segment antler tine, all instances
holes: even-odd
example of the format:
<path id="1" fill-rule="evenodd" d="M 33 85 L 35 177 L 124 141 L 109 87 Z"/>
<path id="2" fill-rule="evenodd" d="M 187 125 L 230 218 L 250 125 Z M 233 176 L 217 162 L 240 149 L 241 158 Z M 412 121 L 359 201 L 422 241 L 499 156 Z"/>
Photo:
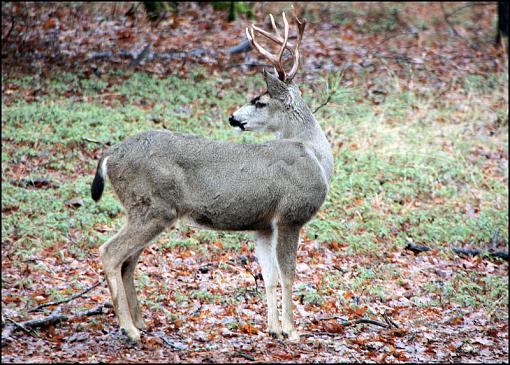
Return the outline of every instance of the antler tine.
<path id="1" fill-rule="evenodd" d="M 281 39 L 281 34 L 275 23 L 274 18 L 272 14 L 270 14 L 270 18 L 273 28 L 274 29 L 277 36 Z"/>
<path id="2" fill-rule="evenodd" d="M 253 26 L 249 27 L 251 28 L 246 28 L 246 32 L 248 40 L 249 40 L 253 47 L 269 61 L 272 63 L 276 70 L 281 81 L 285 80 L 285 73 L 281 65 L 281 62 L 277 59 L 275 55 L 274 55 L 269 52 L 256 42 L 255 37 Z"/>
<path id="3" fill-rule="evenodd" d="M 302 38 L 306 24 L 306 22 L 305 21 L 301 22 L 298 18 L 296 14 L 295 10 L 293 7 L 294 13 L 294 17 L 298 26 L 298 34 L 296 42 L 293 53 L 294 55 L 294 63 L 290 71 L 287 76 L 287 80 L 292 80 L 297 72 L 297 71 L 299 67 L 299 63 L 300 55 L 299 48 Z"/>
<path id="4" fill-rule="evenodd" d="M 283 43 L 283 39 L 280 34 L 276 35 L 270 33 L 252 24 L 252 28 L 258 33 L 262 35 L 268 39 L 276 43 L 281 45 Z M 293 49 L 291 48 L 292 46 L 288 41 L 285 48 L 291 52 L 293 55 Z"/>
<path id="5" fill-rule="evenodd" d="M 284 12 L 282 12 L 282 14 L 284 25 L 284 35 L 283 42 L 279 51 L 278 56 L 279 63 L 281 64 L 282 60 L 283 53 L 287 44 L 288 39 L 289 35 L 289 25 Z"/>
<path id="6" fill-rule="evenodd" d="M 253 46 L 255 48 L 265 57 L 272 63 L 276 70 L 278 74 L 280 80 L 285 81 L 286 79 L 286 75 L 282 65 L 282 56 L 285 48 L 288 48 L 287 44 L 289 33 L 289 25 L 285 16 L 285 12 L 282 13 L 284 24 L 284 34 L 282 39 L 280 32 L 276 27 L 273 17 L 271 15 L 271 20 L 272 24 L 275 29 L 276 35 L 274 35 L 259 28 L 253 25 L 246 29 L 247 38 Z M 256 42 L 255 37 L 255 32 L 261 34 L 281 46 L 277 54 L 278 55 L 273 55 Z"/>

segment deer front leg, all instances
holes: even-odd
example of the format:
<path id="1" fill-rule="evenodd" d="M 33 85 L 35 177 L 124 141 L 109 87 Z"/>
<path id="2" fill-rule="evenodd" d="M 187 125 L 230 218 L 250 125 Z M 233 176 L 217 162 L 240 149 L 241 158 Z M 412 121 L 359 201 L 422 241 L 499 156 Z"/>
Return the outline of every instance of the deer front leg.
<path id="1" fill-rule="evenodd" d="M 276 288 L 278 280 L 278 271 L 276 263 L 275 250 L 275 242 L 273 242 L 273 234 L 270 232 L 256 232 L 256 245 L 255 254 L 261 266 L 267 301 L 267 306 L 268 330 L 271 336 L 278 338 L 282 338 L 282 329 L 281 324 L 278 318 L 278 311 L 276 293 Z"/>
<path id="2" fill-rule="evenodd" d="M 292 287 L 294 282 L 297 250 L 299 238 L 299 233 L 300 227 L 287 227 L 278 227 L 278 236 L 276 248 L 276 254 L 281 283 L 282 289 L 282 325 L 283 335 L 287 337 L 291 340 L 299 340 L 299 335 L 294 325 L 292 298 Z"/>

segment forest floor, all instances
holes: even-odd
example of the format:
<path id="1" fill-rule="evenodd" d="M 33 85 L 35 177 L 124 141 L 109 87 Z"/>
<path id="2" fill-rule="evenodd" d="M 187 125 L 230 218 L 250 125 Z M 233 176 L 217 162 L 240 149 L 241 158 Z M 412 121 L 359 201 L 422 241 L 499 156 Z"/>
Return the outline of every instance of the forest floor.
<path id="1" fill-rule="evenodd" d="M 508 60 L 505 47 L 495 47 L 496 3 L 296 3 L 297 10 L 308 22 L 302 46 L 303 64 L 295 80 L 333 147 L 335 169 L 327 199 L 318 215 L 302 231 L 293 296 L 300 342 L 273 339 L 267 334 L 265 295 L 251 234 L 199 230 L 184 222 L 162 235 L 143 253 L 136 273 L 137 289 L 147 327 L 138 346 L 129 345 L 119 329 L 98 258 L 98 248 L 124 224 L 124 214 L 108 183 L 101 202 L 95 204 L 88 193 L 98 159 L 108 144 L 114 144 L 139 131 L 164 128 L 234 143 L 259 143 L 272 137 L 233 133 L 227 116 L 265 88 L 260 72 L 263 61 L 254 51 L 232 54 L 228 50 L 244 41 L 245 17 L 227 23 L 227 13 L 194 3 L 184 3 L 159 22 L 148 22 L 137 3 L 8 3 L 2 5 L 2 363 L 106 362 L 508 362 Z M 256 3 L 253 8 L 257 24 L 269 25 L 267 13 L 291 12 L 287 3 Z M 406 249 L 419 245 L 430 248 L 422 252 Z"/>

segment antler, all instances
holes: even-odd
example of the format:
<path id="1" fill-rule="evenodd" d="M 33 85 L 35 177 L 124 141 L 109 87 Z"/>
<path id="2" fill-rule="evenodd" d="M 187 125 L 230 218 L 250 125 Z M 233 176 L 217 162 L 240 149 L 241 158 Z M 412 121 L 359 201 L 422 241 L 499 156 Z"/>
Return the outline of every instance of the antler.
<path id="1" fill-rule="evenodd" d="M 289 26 L 284 12 L 282 12 L 282 16 L 284 24 L 283 38 L 275 23 L 273 16 L 270 14 L 271 23 L 275 34 L 270 33 L 254 25 L 246 28 L 246 34 L 248 39 L 254 48 L 272 63 L 276 70 L 281 81 L 289 81 L 293 79 L 299 66 L 299 48 L 306 23 L 299 20 L 294 12 L 294 16 L 298 26 L 298 32 L 297 41 L 293 50 L 288 43 L 289 31 Z M 276 55 L 272 54 L 262 47 L 255 39 L 255 32 L 280 45 L 280 49 Z M 284 70 L 282 64 L 282 56 L 285 48 L 289 49 L 294 56 L 294 63 L 288 75 Z"/>

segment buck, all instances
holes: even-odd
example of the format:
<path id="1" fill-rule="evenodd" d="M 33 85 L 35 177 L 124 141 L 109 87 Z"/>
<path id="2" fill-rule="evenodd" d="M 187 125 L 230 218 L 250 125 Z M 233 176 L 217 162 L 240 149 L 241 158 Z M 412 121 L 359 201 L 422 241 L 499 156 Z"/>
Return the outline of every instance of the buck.
<path id="1" fill-rule="evenodd" d="M 302 98 L 299 89 L 292 81 L 298 69 L 300 56 L 299 49 L 305 26 L 295 15 L 298 31 L 295 46 L 288 44 L 289 24 L 283 12 L 283 35 L 271 17 L 274 34 L 252 25 L 245 30 L 251 45 L 274 66 L 276 73 L 264 72 L 267 91 L 233 113 L 229 119 L 231 125 L 245 131 L 270 132 L 278 134 L 279 139 L 261 144 L 240 144 L 219 142 L 191 135 L 162 131 L 151 131 L 138 134 L 111 148 L 100 158 L 91 189 L 92 198 L 97 201 L 101 198 L 107 176 L 127 214 L 127 224 L 98 250 L 121 329 L 133 343 L 139 342 L 144 323 L 137 299 L 133 275 L 139 257 L 145 247 L 166 228 L 171 228 L 179 218 L 185 218 L 200 227 L 217 230 L 254 231 L 256 244 L 255 254 L 261 266 L 267 299 L 268 332 L 274 337 L 295 340 L 300 338 L 294 324 L 292 308 L 292 292 L 300 230 L 317 212 L 325 199 L 333 167 L 333 159 L 330 146 L 318 123 Z M 279 45 L 279 51 L 275 54 L 269 53 L 255 38 L 256 33 Z M 289 73 L 282 66 L 282 56 L 286 48 L 291 52 L 293 64 Z M 282 321 L 278 316 L 276 289 L 279 278 L 282 291 Z"/>

